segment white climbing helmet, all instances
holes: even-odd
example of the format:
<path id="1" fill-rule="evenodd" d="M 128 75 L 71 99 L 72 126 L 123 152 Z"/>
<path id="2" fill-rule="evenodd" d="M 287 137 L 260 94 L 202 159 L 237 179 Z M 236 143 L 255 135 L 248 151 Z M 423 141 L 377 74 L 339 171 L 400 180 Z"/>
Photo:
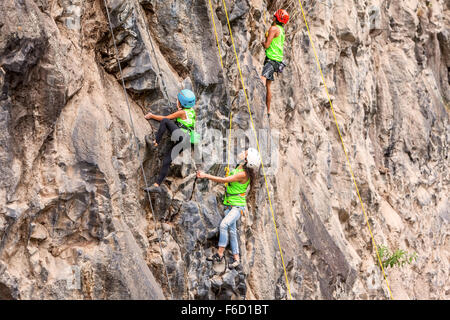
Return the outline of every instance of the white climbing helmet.
<path id="1" fill-rule="evenodd" d="M 249 148 L 247 151 L 247 156 L 246 158 L 247 162 L 247 166 L 251 168 L 258 169 L 261 163 L 260 157 L 258 152 L 257 150 L 253 148 Z"/>

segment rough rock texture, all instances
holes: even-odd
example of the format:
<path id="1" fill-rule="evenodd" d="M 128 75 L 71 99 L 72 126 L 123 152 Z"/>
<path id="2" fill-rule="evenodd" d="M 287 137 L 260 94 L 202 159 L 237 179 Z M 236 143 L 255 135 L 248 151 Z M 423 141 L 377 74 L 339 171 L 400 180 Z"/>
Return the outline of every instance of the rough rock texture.
<path id="1" fill-rule="evenodd" d="M 257 182 L 257 192 L 239 226 L 243 268 L 216 274 L 205 258 L 218 241 L 218 226 L 223 214 L 221 203 L 223 187 L 207 181 L 196 181 L 194 165 L 173 165 L 162 194 L 154 196 L 156 227 L 145 194 L 140 162 L 152 181 L 160 166 L 162 151 L 147 147 L 144 137 L 158 126 L 143 119 L 144 112 L 170 113 L 179 88 L 192 88 L 198 96 L 198 131 L 227 130 L 229 113 L 232 109 L 235 129 L 250 130 L 250 122 L 221 0 L 212 1 L 224 67 L 220 65 L 208 0 L 107 0 L 139 145 L 138 156 L 135 143 L 103 1 L 53 0 L 4 0 L 0 2 L 0 184 L 0 299 L 154 299 L 171 298 L 160 254 L 164 254 L 174 299 L 287 299 L 288 295 L 263 178 Z M 324 0 L 302 1 L 357 182 L 377 244 L 418 252 L 419 260 L 410 266 L 386 270 L 394 299 L 450 299 L 450 223 L 448 142 L 449 134 L 450 7 L 447 1 Z M 297 1 L 226 0 L 229 15 L 256 127 L 279 132 L 278 169 L 268 180 L 293 299 L 385 299 L 389 296 L 377 262 L 370 238 Z M 273 103 L 270 123 L 265 114 L 265 90 L 259 79 L 264 53 L 260 43 L 272 12 L 279 7 L 289 8 L 292 19 L 288 26 L 285 53 L 288 66 L 273 84 Z M 223 175 L 224 165 L 206 161 L 198 166 L 213 174 Z"/>

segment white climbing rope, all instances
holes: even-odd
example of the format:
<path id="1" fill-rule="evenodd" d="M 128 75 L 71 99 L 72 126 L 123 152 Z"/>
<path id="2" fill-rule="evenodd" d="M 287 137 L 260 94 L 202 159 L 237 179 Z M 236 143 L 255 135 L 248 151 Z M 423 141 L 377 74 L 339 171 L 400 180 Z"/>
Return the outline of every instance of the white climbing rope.
<path id="1" fill-rule="evenodd" d="M 139 145 L 131 113 L 131 110 L 126 89 L 122 70 L 119 58 L 119 54 L 114 35 L 110 18 L 110 15 L 106 0 L 103 0 L 105 8 L 107 14 L 108 22 L 109 27 L 115 50 L 115 58 L 116 58 L 120 73 L 122 86 L 124 91 L 125 96 L 127 105 L 132 129 L 136 145 L 136 151 L 139 160 Z M 168 274 L 161 243 L 161 238 L 158 234 L 157 225 L 153 208 L 152 202 L 148 188 L 147 178 L 145 172 L 142 161 L 140 164 L 146 188 L 146 191 L 150 206 L 153 218 L 155 232 L 158 238 L 162 261 L 164 266 L 165 273 L 171 298 L 173 301 L 173 294 Z M 157 62 L 159 71 L 159 63 Z M 164 88 L 165 90 L 165 83 Z"/>
<path id="2" fill-rule="evenodd" d="M 163 90 L 166 96 L 169 105 L 170 107 L 170 98 L 168 94 L 166 85 L 163 77 L 162 74 L 159 62 L 154 46 L 152 38 L 149 32 L 148 28 L 143 28 L 145 29 L 151 45 L 153 54 L 155 59 L 158 70 L 158 76 L 156 77 L 160 78 L 163 88 Z M 193 190 L 195 189 L 197 180 L 197 177 L 195 177 L 193 186 Z M 197 166 L 194 159 L 193 164 L 195 171 L 197 171 Z M 194 192 L 194 190 L 192 194 L 193 196 Z"/>

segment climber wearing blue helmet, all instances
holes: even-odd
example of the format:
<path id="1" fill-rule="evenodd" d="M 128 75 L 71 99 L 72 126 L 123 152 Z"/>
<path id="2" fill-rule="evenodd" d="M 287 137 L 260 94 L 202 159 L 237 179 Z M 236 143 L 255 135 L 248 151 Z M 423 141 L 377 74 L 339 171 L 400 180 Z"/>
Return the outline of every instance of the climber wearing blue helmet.
<path id="1" fill-rule="evenodd" d="M 164 157 L 162 167 L 159 176 L 153 186 L 149 188 L 149 191 L 160 191 L 159 187 L 167 175 L 172 161 L 172 149 L 176 146 L 184 141 L 184 139 L 189 139 L 189 131 L 193 129 L 195 125 L 196 115 L 194 108 L 196 101 L 195 95 L 191 90 L 185 89 L 178 94 L 177 107 L 178 111 L 166 116 L 157 115 L 150 113 L 144 116 L 147 119 L 153 119 L 161 122 L 159 128 L 153 141 L 153 145 L 157 147 L 161 140 L 164 133 L 169 130 L 171 134 L 175 131 L 179 129 L 183 132 L 179 140 L 173 143 Z M 189 144 L 183 143 L 182 146 L 185 146 Z"/>

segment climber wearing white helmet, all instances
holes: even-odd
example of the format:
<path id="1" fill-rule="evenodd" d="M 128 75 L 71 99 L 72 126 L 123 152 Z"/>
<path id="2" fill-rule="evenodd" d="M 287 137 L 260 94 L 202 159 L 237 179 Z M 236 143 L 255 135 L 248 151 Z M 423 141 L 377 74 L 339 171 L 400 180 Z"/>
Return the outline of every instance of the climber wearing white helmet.
<path id="1" fill-rule="evenodd" d="M 225 178 L 215 176 L 207 174 L 201 171 L 197 171 L 197 177 L 211 180 L 215 182 L 227 184 L 224 202 L 226 206 L 225 212 L 225 216 L 220 224 L 220 233 L 218 247 L 218 252 L 206 259 L 215 263 L 220 263 L 224 262 L 224 250 L 228 243 L 228 231 L 230 235 L 230 244 L 233 257 L 233 261 L 229 267 L 236 268 L 240 265 L 239 252 L 239 248 L 237 238 L 236 222 L 244 212 L 246 204 L 246 195 L 249 185 L 251 191 L 254 182 L 256 173 L 260 165 L 260 157 L 258 151 L 252 147 L 240 154 L 239 158 L 242 162 Z"/>

